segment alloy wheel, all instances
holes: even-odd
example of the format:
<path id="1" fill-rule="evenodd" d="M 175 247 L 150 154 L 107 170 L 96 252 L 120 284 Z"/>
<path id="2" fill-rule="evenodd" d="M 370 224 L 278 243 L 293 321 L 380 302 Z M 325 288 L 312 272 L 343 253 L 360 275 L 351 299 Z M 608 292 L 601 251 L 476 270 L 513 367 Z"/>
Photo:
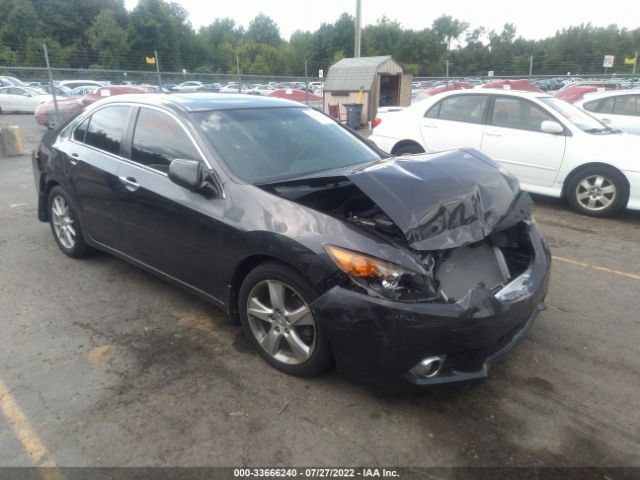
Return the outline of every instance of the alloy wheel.
<path id="1" fill-rule="evenodd" d="M 315 349 L 317 332 L 314 319 L 311 311 L 301 295 L 292 287 L 278 280 L 265 280 L 256 284 L 249 294 L 247 301 L 247 317 L 251 331 L 261 348 L 273 358 L 283 363 L 291 365 L 298 365 L 303 363 L 311 357 Z"/>
<path id="2" fill-rule="evenodd" d="M 610 179 L 603 175 L 598 174 L 586 177 L 577 184 L 575 193 L 577 200 L 583 208 L 592 211 L 598 211 L 603 210 L 610 206 L 616 200 L 617 190 L 615 184 Z"/>
<path id="3" fill-rule="evenodd" d="M 51 205 L 52 222 L 56 236 L 62 246 L 69 250 L 73 249 L 76 243 L 76 231 L 74 225 L 74 221 L 71 215 L 70 208 L 65 198 L 60 195 L 56 195 L 53 199 Z"/>

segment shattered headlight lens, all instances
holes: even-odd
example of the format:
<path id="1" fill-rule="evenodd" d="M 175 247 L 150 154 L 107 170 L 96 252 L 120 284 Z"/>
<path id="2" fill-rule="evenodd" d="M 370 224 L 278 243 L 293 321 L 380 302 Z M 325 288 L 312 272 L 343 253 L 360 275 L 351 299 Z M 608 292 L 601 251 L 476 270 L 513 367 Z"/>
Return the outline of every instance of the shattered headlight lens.
<path id="1" fill-rule="evenodd" d="M 414 273 L 395 264 L 362 254 L 331 245 L 326 245 L 325 250 L 329 256 L 338 266 L 341 270 L 347 274 L 358 283 L 363 283 L 367 286 L 378 285 L 387 290 L 396 290 L 402 288 L 399 284 L 403 276 L 408 275 L 413 275 Z"/>

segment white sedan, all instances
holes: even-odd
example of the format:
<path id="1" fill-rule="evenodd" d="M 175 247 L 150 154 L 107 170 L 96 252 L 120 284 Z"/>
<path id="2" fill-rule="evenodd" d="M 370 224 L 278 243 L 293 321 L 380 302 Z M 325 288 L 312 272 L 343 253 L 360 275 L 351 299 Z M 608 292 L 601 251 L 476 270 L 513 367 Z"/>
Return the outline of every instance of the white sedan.
<path id="1" fill-rule="evenodd" d="M 543 93 L 523 92 L 485 89 L 452 91 L 436 95 L 402 110 L 380 114 L 374 123 L 376 127 L 370 138 L 382 149 L 395 155 L 431 152 L 461 148 L 474 148 L 497 161 L 520 180 L 523 190 L 553 197 L 566 197 L 573 209 L 585 214 L 595 216 L 608 216 L 624 208 L 640 210 L 640 159 L 636 156 L 640 149 L 640 137 L 626 134 L 610 128 L 587 113 L 568 103 Z"/>
<path id="2" fill-rule="evenodd" d="M 206 88 L 203 82 L 195 81 L 186 81 L 174 87 L 174 90 L 183 93 L 200 91 Z"/>
<path id="3" fill-rule="evenodd" d="M 618 129 L 624 132 L 640 135 L 640 90 L 617 90 L 615 91 L 608 91 L 589 94 L 579 101 L 574 104 L 578 107 L 589 112 L 595 117 L 612 128 Z"/>
<path id="4" fill-rule="evenodd" d="M 0 112 L 9 113 L 9 112 L 34 113 L 40 104 L 48 102 L 52 100 L 52 96 L 40 89 L 32 87 L 26 87 L 15 86 L 0 88 Z"/>

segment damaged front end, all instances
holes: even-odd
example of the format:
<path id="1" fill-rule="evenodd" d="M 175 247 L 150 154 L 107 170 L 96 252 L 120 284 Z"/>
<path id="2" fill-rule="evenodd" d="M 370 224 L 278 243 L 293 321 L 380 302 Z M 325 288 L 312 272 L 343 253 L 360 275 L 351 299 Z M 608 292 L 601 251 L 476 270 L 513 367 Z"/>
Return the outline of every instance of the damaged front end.
<path id="1" fill-rule="evenodd" d="M 520 191 L 517 180 L 490 159 L 475 151 L 458 151 L 434 155 L 422 155 L 386 160 L 338 175 L 300 179 L 262 186 L 271 193 L 356 225 L 378 239 L 380 244 L 393 246 L 407 262 L 389 261 L 382 250 L 361 252 L 356 245 L 343 245 L 339 237 L 324 246 L 327 255 L 339 268 L 339 280 L 312 304 L 330 340 L 340 371 L 353 379 L 395 390 L 486 377 L 490 364 L 513 347 L 543 307 L 549 279 L 550 253 L 531 217 L 532 202 L 527 194 Z"/>
<path id="2" fill-rule="evenodd" d="M 491 295 L 525 270 L 533 253 L 528 237 L 532 202 L 527 194 L 520 191 L 516 180 L 489 159 L 476 152 L 463 151 L 386 160 L 338 175 L 306 178 L 262 186 L 271 193 L 357 225 L 393 244 L 419 261 L 421 268 L 416 271 L 369 256 L 350 246 L 334 244 L 324 246 L 327 254 L 356 285 L 372 295 L 403 302 L 469 303 L 472 298 L 478 298 L 480 292 Z"/>

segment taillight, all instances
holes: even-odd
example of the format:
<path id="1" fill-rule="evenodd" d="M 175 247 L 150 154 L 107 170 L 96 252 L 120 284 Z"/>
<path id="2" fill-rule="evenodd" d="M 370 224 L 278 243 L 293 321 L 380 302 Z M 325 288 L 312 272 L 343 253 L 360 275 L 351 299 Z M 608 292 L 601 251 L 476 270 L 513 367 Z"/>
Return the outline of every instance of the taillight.
<path id="1" fill-rule="evenodd" d="M 376 117 L 373 122 L 373 128 L 377 127 L 381 122 L 382 120 L 378 117 Z"/>

